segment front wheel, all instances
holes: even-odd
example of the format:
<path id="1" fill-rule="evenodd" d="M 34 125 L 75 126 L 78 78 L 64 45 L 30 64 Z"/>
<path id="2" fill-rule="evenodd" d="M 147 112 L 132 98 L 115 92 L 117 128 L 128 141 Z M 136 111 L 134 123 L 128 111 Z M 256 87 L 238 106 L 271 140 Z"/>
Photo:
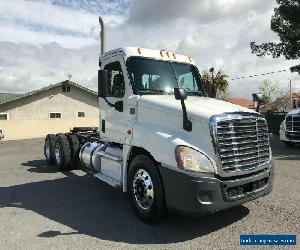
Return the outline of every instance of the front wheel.
<path id="1" fill-rule="evenodd" d="M 128 176 L 128 188 L 130 200 L 133 209 L 136 215 L 143 221 L 149 224 L 157 223 L 164 217 L 165 211 L 165 207 L 164 194 L 162 182 L 160 176 L 156 167 L 152 160 L 148 157 L 144 155 L 138 155 L 131 162 L 129 171 Z"/>

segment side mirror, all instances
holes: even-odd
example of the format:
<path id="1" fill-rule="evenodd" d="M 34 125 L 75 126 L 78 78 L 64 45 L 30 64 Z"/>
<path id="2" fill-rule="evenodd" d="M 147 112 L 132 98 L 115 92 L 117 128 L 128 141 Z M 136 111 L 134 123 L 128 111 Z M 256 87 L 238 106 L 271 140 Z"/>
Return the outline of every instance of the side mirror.
<path id="1" fill-rule="evenodd" d="M 187 99 L 187 93 L 186 89 L 182 88 L 174 88 L 174 95 L 176 100 L 183 100 Z"/>
<path id="2" fill-rule="evenodd" d="M 102 98 L 107 96 L 109 92 L 108 89 L 108 71 L 106 70 L 98 70 L 98 97 L 102 97 Z"/>
<path id="3" fill-rule="evenodd" d="M 252 102 L 257 103 L 256 112 L 259 112 L 260 106 L 260 105 L 263 101 L 263 95 L 259 93 L 254 93 L 252 94 L 253 100 L 254 101 Z"/>
<path id="4" fill-rule="evenodd" d="M 253 95 L 252 93 L 253 99 L 254 102 L 262 103 L 263 99 L 263 95 L 259 93 L 254 93 Z"/>
<path id="5" fill-rule="evenodd" d="M 187 93 L 186 89 L 180 88 L 174 88 L 174 95 L 176 100 L 180 100 L 181 101 L 181 105 L 183 114 L 183 129 L 189 132 L 192 131 L 192 124 L 190 120 L 188 118 L 185 104 L 184 100 L 187 99 Z"/>

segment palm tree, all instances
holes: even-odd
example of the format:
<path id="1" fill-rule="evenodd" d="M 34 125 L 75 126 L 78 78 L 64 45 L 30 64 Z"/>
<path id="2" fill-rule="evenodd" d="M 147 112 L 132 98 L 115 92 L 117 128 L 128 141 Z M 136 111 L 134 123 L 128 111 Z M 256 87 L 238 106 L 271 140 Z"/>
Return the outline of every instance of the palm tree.
<path id="1" fill-rule="evenodd" d="M 223 73 L 222 69 L 220 69 L 216 74 L 214 68 L 212 68 L 208 71 L 204 71 L 202 75 L 203 80 L 207 83 L 206 84 L 210 85 L 211 90 L 210 97 L 214 98 L 216 97 L 218 92 L 225 92 L 227 89 L 229 84 L 227 80 L 225 78 L 229 77 Z"/>

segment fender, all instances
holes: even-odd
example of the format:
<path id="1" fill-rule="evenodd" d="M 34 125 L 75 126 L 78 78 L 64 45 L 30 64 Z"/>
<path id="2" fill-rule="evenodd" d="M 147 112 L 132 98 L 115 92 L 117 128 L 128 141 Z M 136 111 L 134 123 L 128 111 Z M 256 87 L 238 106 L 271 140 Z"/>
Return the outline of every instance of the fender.
<path id="1" fill-rule="evenodd" d="M 132 137 L 127 139 L 125 144 L 123 146 L 123 191 L 126 192 L 127 188 L 127 163 L 131 151 L 134 146 L 144 149 L 149 152 L 156 161 L 177 168 L 177 163 L 175 157 L 175 151 L 176 147 L 180 145 L 184 145 L 193 148 L 198 151 L 207 156 L 212 162 L 217 172 L 215 152 L 212 145 L 210 136 L 204 136 L 201 141 L 195 139 L 195 137 L 190 133 L 183 130 L 182 131 L 174 130 L 153 124 L 137 122 L 132 126 Z M 193 124 L 197 124 L 199 127 L 199 122 L 193 120 Z M 196 133 L 200 133 L 203 129 L 199 129 Z M 202 133 L 206 135 L 210 133 Z"/>

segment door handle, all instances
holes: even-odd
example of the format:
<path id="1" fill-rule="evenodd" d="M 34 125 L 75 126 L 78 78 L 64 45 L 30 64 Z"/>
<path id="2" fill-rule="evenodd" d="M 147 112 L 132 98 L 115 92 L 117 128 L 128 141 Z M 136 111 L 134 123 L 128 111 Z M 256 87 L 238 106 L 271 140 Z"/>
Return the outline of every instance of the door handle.
<path id="1" fill-rule="evenodd" d="M 101 128 L 103 133 L 105 133 L 105 121 L 106 120 L 102 119 L 101 124 Z"/>

